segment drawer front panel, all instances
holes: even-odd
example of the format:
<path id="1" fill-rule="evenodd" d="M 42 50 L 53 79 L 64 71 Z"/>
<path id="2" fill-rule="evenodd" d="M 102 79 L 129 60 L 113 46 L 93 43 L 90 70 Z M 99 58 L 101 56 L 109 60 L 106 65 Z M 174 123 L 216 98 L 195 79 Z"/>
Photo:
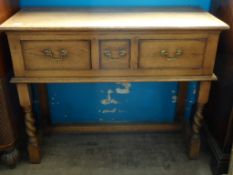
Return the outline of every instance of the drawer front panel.
<path id="1" fill-rule="evenodd" d="M 69 41 L 58 41 L 54 40 L 44 41 L 40 41 L 22 40 L 21 43 L 23 52 L 23 56 L 25 68 L 27 70 L 33 71 L 34 70 L 68 70 L 91 69 L 91 64 L 90 45 L 90 41 L 84 41 L 79 40 Z"/>
<path id="2" fill-rule="evenodd" d="M 100 68 L 103 69 L 128 69 L 130 64 L 130 41 L 128 40 L 100 40 Z"/>
<path id="3" fill-rule="evenodd" d="M 95 33 L 83 32 L 49 32 L 11 33 L 8 36 L 11 47 L 15 75 L 19 77 L 102 77 L 131 76 L 174 76 L 203 75 L 208 75 L 212 74 L 213 63 L 215 54 L 212 51 L 214 46 L 210 35 L 203 33 L 172 33 L 168 34 L 164 33 L 148 32 L 125 32 L 99 32 Z"/>
<path id="4" fill-rule="evenodd" d="M 206 41 L 205 39 L 195 40 L 172 40 L 167 39 L 163 40 L 140 40 L 139 43 L 139 68 L 145 69 L 162 68 L 181 68 L 188 69 L 186 68 L 195 69 L 201 69 L 203 65 L 204 53 L 205 51 Z"/>

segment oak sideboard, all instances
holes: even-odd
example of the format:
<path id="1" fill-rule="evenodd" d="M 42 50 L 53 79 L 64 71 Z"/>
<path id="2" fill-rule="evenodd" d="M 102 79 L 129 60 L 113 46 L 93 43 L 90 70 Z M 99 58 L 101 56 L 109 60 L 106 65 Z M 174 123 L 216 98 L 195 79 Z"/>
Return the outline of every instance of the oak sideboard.
<path id="1" fill-rule="evenodd" d="M 228 25 L 206 12 L 198 8 L 183 7 L 179 8 L 76 8 L 72 9 L 64 8 L 60 9 L 32 8 L 24 8 L 0 26 L 0 29 L 7 33 L 12 58 L 14 73 L 11 82 L 16 83 L 21 106 L 24 110 L 25 116 L 26 131 L 28 135 L 28 150 L 31 163 L 39 163 L 41 158 L 40 146 L 32 110 L 32 98 L 30 92 L 30 85 L 34 83 L 71 83 L 94 82 L 167 82 L 176 81 L 181 82 L 196 81 L 200 81 L 200 85 L 196 111 L 193 121 L 189 123 L 191 129 L 189 137 L 189 158 L 197 158 L 200 148 L 200 130 L 203 117 L 202 112 L 204 105 L 208 100 L 208 96 L 210 87 L 210 82 L 216 79 L 213 70 L 220 31 L 230 28 Z"/>

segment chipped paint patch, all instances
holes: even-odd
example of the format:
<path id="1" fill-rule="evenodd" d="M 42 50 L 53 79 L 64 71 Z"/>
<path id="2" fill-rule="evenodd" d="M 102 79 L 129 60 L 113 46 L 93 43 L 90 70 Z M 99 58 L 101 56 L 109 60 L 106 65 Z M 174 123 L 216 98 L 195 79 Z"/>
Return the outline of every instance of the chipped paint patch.
<path id="1" fill-rule="evenodd" d="M 116 83 L 122 86 L 122 88 L 116 88 L 116 93 L 121 94 L 129 94 L 130 93 L 131 83 Z"/>
<path id="2" fill-rule="evenodd" d="M 193 89 L 193 92 L 192 92 L 194 96 L 197 92 L 197 89 Z"/>
<path id="3" fill-rule="evenodd" d="M 177 101 L 177 97 L 178 96 L 174 95 L 172 97 L 172 103 L 176 103 Z"/>
<path id="4" fill-rule="evenodd" d="M 110 88 L 107 92 L 107 98 L 102 100 L 101 99 L 101 104 L 105 105 L 114 104 L 118 104 L 118 100 L 117 102 L 116 100 L 112 98 L 111 94 L 112 94 L 115 92 L 111 89 Z"/>
<path id="5" fill-rule="evenodd" d="M 176 90 L 173 90 L 170 92 L 175 93 L 176 93 Z"/>
<path id="6" fill-rule="evenodd" d="M 108 113 L 116 113 L 117 111 L 117 109 L 115 108 L 111 109 L 106 109 L 102 111 L 103 114 Z"/>
<path id="7" fill-rule="evenodd" d="M 171 91 L 172 94 L 171 99 L 171 103 L 176 103 L 178 98 L 177 95 L 177 91 L 173 89 Z"/>

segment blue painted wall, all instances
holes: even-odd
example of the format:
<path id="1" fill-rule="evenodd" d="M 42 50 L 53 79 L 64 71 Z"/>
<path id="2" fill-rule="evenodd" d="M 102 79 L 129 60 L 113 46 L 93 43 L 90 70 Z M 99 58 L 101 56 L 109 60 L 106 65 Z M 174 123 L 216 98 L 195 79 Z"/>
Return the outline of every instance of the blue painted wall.
<path id="1" fill-rule="evenodd" d="M 86 84 L 69 84 L 49 86 L 50 100 L 50 104 L 52 111 L 53 120 L 54 123 L 68 123 L 72 122 L 91 123 L 102 122 L 106 123 L 113 122 L 152 122 L 150 121 L 159 122 L 169 122 L 173 121 L 175 111 L 177 86 L 173 83 L 122 83 L 118 84 L 112 83 L 102 83 L 90 84 L 84 83 Z"/>
<path id="2" fill-rule="evenodd" d="M 212 0 L 21 0 L 21 5 L 22 7 L 29 6 L 63 6 L 61 7 L 68 6 L 95 6 L 93 7 L 100 6 L 199 6 L 207 10 L 209 9 L 210 1 Z"/>
<path id="3" fill-rule="evenodd" d="M 80 84 L 54 84 L 48 86 L 49 96 L 49 103 L 51 111 L 51 115 L 52 123 L 94 123 L 145 122 L 155 122 L 164 123 L 173 122 L 175 117 L 176 111 L 178 84 L 174 82 L 175 83 L 103 83 L 90 84 L 86 83 Z M 111 0 L 113 1 L 105 0 L 21 0 L 21 7 L 35 7 L 42 6 L 51 7 L 61 6 L 59 7 L 70 6 L 74 7 L 87 6 L 91 7 L 102 6 L 199 6 L 208 11 L 211 0 Z M 197 83 L 190 83 L 188 97 L 186 101 L 187 105 L 185 113 L 186 118 L 188 119 L 192 110 L 191 110 L 196 98 L 196 93 Z"/>

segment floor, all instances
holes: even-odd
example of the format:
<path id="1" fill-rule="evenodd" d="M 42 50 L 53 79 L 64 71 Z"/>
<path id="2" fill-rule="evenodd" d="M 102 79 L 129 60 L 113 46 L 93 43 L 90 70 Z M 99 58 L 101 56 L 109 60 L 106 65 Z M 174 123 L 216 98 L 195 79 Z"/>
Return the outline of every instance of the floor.
<path id="1" fill-rule="evenodd" d="M 27 160 L 21 160 L 15 169 L 10 169 L 0 164 L 0 174 L 3 175 L 211 175 L 209 164 L 209 154 L 203 148 L 200 158 L 197 160 L 189 160 L 186 155 L 186 148 L 184 144 L 184 140 L 182 134 L 178 133 L 157 133 L 149 134 L 105 134 L 59 135 L 48 136 L 43 139 L 43 156 L 41 164 L 34 165 L 27 162 Z"/>

